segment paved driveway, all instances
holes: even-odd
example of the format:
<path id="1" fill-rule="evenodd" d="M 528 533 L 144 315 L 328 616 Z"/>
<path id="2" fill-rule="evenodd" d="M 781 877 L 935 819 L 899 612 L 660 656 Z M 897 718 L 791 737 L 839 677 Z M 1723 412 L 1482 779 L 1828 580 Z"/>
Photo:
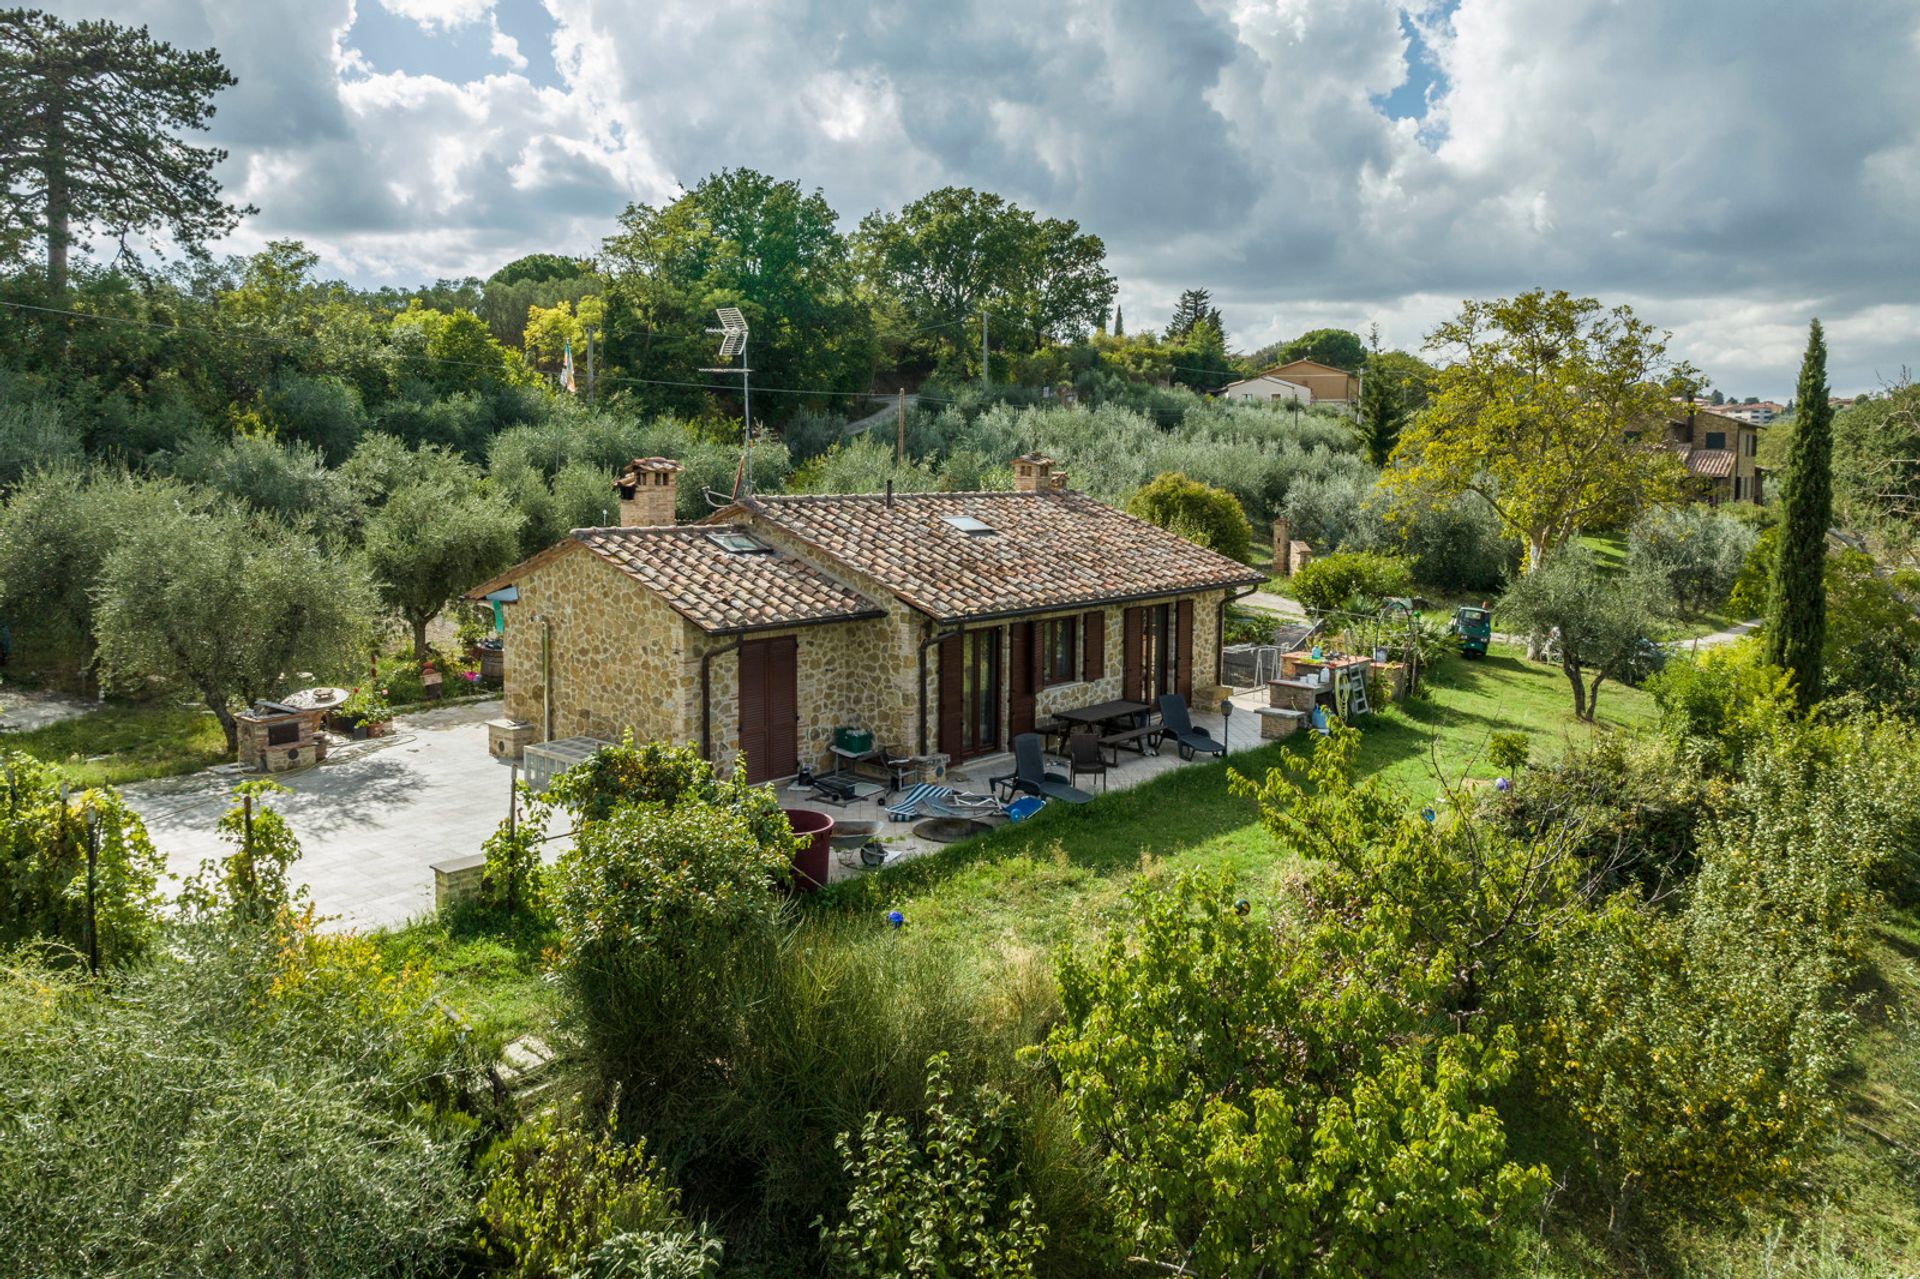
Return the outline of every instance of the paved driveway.
<path id="1" fill-rule="evenodd" d="M 320 767 L 275 777 L 295 792 L 276 801 L 302 843 L 303 856 L 294 869 L 294 877 L 307 885 L 317 909 L 341 928 L 395 925 L 432 910 L 432 863 L 476 853 L 507 812 L 510 769 L 488 755 L 485 722 L 502 714 L 498 700 L 426 712 L 398 719 L 394 736 L 341 748 Z M 174 879 L 193 874 L 201 860 L 227 851 L 213 833 L 214 823 L 229 804 L 233 785 L 259 775 L 226 766 L 185 777 L 128 786 L 123 793 L 143 818 Z"/>

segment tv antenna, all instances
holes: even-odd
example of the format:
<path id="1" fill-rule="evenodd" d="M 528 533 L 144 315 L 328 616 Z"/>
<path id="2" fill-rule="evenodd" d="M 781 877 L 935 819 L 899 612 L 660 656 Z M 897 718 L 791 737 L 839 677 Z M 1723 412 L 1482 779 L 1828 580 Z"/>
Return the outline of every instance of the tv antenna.
<path id="1" fill-rule="evenodd" d="M 704 368 L 700 371 L 714 373 L 738 373 L 742 380 L 743 410 L 743 454 L 734 493 L 735 499 L 752 494 L 751 455 L 751 431 L 749 369 L 746 358 L 749 330 L 746 319 L 737 307 L 725 306 L 716 308 L 719 327 L 708 327 L 705 332 L 723 337 L 718 358 L 730 362 L 736 354 L 741 358 L 738 367 L 729 364 L 722 367 Z"/>

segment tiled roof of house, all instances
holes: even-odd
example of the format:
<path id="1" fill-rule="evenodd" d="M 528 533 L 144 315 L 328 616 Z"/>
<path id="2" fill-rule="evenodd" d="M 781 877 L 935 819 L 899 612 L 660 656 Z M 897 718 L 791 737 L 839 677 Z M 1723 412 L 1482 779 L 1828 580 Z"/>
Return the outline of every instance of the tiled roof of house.
<path id="1" fill-rule="evenodd" d="M 802 560 L 773 548 L 742 553 L 715 542 L 715 535 L 751 533 L 743 524 L 669 527 L 621 527 L 576 529 L 563 541 L 466 594 L 477 599 L 512 582 L 531 569 L 577 546 L 591 551 L 660 596 L 671 608 L 708 633 L 721 634 L 882 615 L 883 610 L 866 596 L 831 579 Z"/>
<path id="2" fill-rule="evenodd" d="M 771 496 L 752 499 L 751 512 L 828 558 L 874 580 L 918 610 L 940 620 L 983 617 L 1253 584 L 1264 576 L 1241 564 L 1081 494 L 992 492 L 817 496 Z M 969 532 L 948 522 L 948 517 L 977 519 L 989 532 Z M 716 520 L 737 520 L 739 507 L 712 516 Z"/>
<path id="3" fill-rule="evenodd" d="M 1735 454 L 1731 450 L 1695 448 L 1686 453 L 1684 461 L 1690 473 L 1702 477 L 1718 479 L 1728 478 L 1732 475 L 1735 464 Z"/>

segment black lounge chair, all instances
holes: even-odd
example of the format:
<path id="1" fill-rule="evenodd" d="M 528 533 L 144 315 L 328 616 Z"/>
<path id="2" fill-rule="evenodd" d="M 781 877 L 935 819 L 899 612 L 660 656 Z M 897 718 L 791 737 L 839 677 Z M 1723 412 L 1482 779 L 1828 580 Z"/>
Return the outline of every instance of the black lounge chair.
<path id="1" fill-rule="evenodd" d="M 1022 733 L 1013 738 L 1014 773 L 990 779 L 990 785 L 1010 796 L 1021 793 L 1076 804 L 1091 802 L 1093 796 L 1070 785 L 1067 776 L 1045 770 L 1042 739 L 1037 733 Z"/>
<path id="2" fill-rule="evenodd" d="M 1174 739 L 1182 760 L 1192 760 L 1198 752 L 1222 755 L 1226 752 L 1224 743 L 1212 738 L 1205 729 L 1197 728 L 1192 724 L 1188 708 L 1183 697 L 1176 693 L 1161 694 L 1158 700 L 1164 736 Z"/>

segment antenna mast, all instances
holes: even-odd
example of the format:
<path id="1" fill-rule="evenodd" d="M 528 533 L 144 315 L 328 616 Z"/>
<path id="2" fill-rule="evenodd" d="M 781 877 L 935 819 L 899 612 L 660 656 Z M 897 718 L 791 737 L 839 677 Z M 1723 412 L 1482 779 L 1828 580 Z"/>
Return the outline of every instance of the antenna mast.
<path id="1" fill-rule="evenodd" d="M 743 408 L 743 450 L 739 482 L 735 486 L 734 498 L 750 497 L 752 493 L 750 387 L 746 352 L 749 335 L 749 326 L 738 307 L 725 306 L 716 308 L 719 326 L 706 328 L 707 333 L 723 336 L 718 358 L 729 362 L 736 353 L 741 357 L 739 367 L 727 366 L 700 370 L 715 373 L 738 373 L 742 380 Z"/>

